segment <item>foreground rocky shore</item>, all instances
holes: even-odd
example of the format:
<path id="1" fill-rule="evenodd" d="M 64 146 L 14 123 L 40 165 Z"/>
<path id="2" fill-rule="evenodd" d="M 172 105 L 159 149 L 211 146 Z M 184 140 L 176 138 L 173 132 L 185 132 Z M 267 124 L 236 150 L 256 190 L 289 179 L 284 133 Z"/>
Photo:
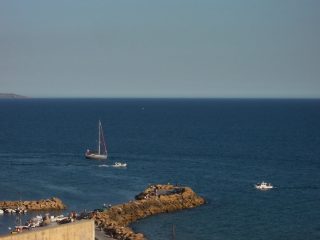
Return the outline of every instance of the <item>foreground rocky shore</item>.
<path id="1" fill-rule="evenodd" d="M 146 239 L 143 234 L 134 232 L 128 225 L 138 220 L 155 214 L 172 212 L 184 209 L 194 208 L 205 203 L 204 199 L 196 194 L 191 188 L 169 185 L 154 185 L 149 187 L 143 192 L 136 196 L 135 200 L 128 203 L 113 206 L 102 212 L 95 213 L 93 217 L 97 226 L 103 230 L 106 234 L 111 236 L 116 239 L 127 240 L 142 240 Z"/>
<path id="2" fill-rule="evenodd" d="M 67 208 L 59 198 L 52 197 L 51 199 L 46 199 L 34 201 L 0 201 L 0 209 L 14 209 L 33 210 L 62 210 Z"/>

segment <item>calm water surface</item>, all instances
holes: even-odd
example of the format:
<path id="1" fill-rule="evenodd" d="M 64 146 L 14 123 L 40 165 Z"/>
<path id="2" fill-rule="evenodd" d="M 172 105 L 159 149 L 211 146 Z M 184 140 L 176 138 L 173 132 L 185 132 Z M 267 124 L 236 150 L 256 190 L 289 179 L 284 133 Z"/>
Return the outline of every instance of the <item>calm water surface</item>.
<path id="1" fill-rule="evenodd" d="M 177 183 L 191 186 L 198 193 L 208 199 L 208 204 L 198 208 L 171 214 L 165 214 L 141 220 L 133 225 L 134 230 L 143 232 L 150 239 L 170 239 L 172 224 L 176 225 L 176 239 L 220 239 L 239 240 L 255 239 L 260 240 L 279 239 L 320 239 L 320 100 L 201 100 L 77 99 L 70 100 L 44 99 L 31 99 L 27 100 L 0 100 L 0 200 L 35 199 L 57 196 L 69 206 L 69 210 L 95 209 L 105 203 L 122 203 L 130 200 L 150 183 Z M 83 159 L 84 150 L 96 147 L 97 137 L 97 125 L 99 118 L 103 125 L 109 151 L 109 160 L 102 162 Z M 3 215 L 0 219 L 0 233 L 8 232 L 8 227 L 15 225 L 16 217 Z M 273 183 L 278 188 L 267 192 L 261 192 L 254 189 L 253 184 L 263 180 Z M 128 162 L 128 169 L 117 169 L 108 167 L 116 161 Z"/>

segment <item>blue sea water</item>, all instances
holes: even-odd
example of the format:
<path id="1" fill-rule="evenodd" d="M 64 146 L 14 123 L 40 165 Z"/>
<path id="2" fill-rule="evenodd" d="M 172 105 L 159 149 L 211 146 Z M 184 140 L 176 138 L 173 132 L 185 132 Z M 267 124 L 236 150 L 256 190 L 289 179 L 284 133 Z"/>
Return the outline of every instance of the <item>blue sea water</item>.
<path id="1" fill-rule="evenodd" d="M 176 239 L 248 240 L 320 239 L 320 100 L 296 100 L 180 99 L 28 99 L 24 100 L 0 100 L 0 200 L 37 199 L 55 196 L 60 198 L 73 210 L 95 209 L 105 203 L 115 204 L 129 201 L 150 183 L 176 183 L 190 186 L 209 201 L 206 205 L 190 210 L 150 217 L 139 221 L 132 226 L 136 231 L 143 232 L 150 240 L 170 239 L 172 224 L 176 225 Z M 109 152 L 109 160 L 100 162 L 84 159 L 84 153 L 87 148 L 95 148 L 97 140 L 97 125 L 99 118 L 103 125 Z M 0 234 L 8 232 L 8 227 L 15 225 L 16 217 L 4 215 L 0 217 Z M 272 183 L 278 188 L 262 192 L 254 189 L 253 184 L 264 180 Z M 110 167 L 115 161 L 128 162 L 128 169 L 118 169 Z"/>

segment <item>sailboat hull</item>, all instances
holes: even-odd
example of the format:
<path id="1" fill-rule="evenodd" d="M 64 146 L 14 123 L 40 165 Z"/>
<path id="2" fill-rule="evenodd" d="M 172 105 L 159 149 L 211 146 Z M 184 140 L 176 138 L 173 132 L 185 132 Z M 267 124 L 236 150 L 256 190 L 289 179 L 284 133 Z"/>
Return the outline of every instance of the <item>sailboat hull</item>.
<path id="1" fill-rule="evenodd" d="M 96 154 L 90 153 L 92 154 L 85 154 L 85 156 L 87 159 L 100 160 L 105 160 L 107 159 L 107 155 Z"/>

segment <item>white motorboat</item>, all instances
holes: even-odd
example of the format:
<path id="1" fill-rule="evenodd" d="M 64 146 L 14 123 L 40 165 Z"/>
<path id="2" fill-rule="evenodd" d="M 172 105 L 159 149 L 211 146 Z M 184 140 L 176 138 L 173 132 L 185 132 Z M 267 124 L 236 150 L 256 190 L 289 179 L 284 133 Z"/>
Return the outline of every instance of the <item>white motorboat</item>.
<path id="1" fill-rule="evenodd" d="M 32 218 L 32 219 L 29 220 L 30 227 L 32 228 L 39 227 L 40 225 L 43 221 L 43 217 L 41 215 L 37 215 L 37 216 Z"/>
<path id="2" fill-rule="evenodd" d="M 257 189 L 262 190 L 267 190 L 275 188 L 271 185 L 271 183 L 262 182 L 255 185 L 256 190 Z"/>
<path id="3" fill-rule="evenodd" d="M 8 214 L 15 213 L 15 210 L 13 209 L 7 208 L 6 210 L 5 208 L 5 213 L 10 213 Z"/>
<path id="4" fill-rule="evenodd" d="M 15 208 L 15 213 L 18 214 L 23 214 L 27 213 L 27 210 L 25 209 L 23 209 L 19 207 L 16 209 Z"/>
<path id="5" fill-rule="evenodd" d="M 99 134 L 98 139 L 98 150 L 96 151 L 92 151 L 88 149 L 87 150 L 85 153 L 85 157 L 88 159 L 101 160 L 106 160 L 107 158 L 107 154 L 106 143 L 104 137 L 102 126 L 102 125 L 99 119 L 98 130 Z"/>
<path id="6" fill-rule="evenodd" d="M 114 165 L 111 166 L 115 167 L 127 167 L 127 163 L 115 162 Z"/>
<path id="7" fill-rule="evenodd" d="M 54 217 L 55 216 L 51 216 L 51 222 L 58 222 L 66 218 L 64 215 L 61 215 Z"/>
<path id="8" fill-rule="evenodd" d="M 1 216 L 4 212 L 1 208 L 0 210 L 0 214 Z"/>

